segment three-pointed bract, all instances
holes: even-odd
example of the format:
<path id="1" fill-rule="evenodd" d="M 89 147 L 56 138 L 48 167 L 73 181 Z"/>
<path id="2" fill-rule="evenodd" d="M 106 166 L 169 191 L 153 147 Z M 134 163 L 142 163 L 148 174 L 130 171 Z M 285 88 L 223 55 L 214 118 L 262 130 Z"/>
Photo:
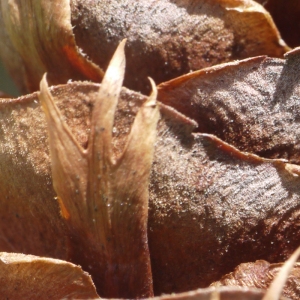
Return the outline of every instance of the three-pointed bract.
<path id="1" fill-rule="evenodd" d="M 53 182 L 61 210 L 61 214 L 69 229 L 71 238 L 70 242 L 86 250 L 84 257 L 75 259 L 80 263 L 80 259 L 85 260 L 85 265 L 89 265 L 91 273 L 101 296 L 110 297 L 148 297 L 153 295 L 152 278 L 147 235 L 148 205 L 148 188 L 150 171 L 152 162 L 157 122 L 159 118 L 159 112 L 155 101 L 156 97 L 156 89 L 153 84 L 154 92 L 140 109 L 135 119 L 125 147 L 121 155 L 113 158 L 112 147 L 112 135 L 114 116 L 123 81 L 125 66 L 124 48 L 125 44 L 125 39 L 119 46 L 112 59 L 99 90 L 98 100 L 94 103 L 89 140 L 87 149 L 82 149 L 65 123 L 50 94 L 45 77 L 41 83 L 40 100 L 45 111 L 48 126 Z"/>

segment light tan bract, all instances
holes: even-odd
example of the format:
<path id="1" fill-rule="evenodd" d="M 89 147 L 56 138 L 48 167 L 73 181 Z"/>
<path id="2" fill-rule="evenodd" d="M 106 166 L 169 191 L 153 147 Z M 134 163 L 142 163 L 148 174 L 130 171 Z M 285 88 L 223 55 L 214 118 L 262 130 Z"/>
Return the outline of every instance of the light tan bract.
<path id="1" fill-rule="evenodd" d="M 148 297 L 153 295 L 152 279 L 147 234 L 148 206 L 148 188 L 156 131 L 156 125 L 160 114 L 156 105 L 156 89 L 153 83 L 154 92 L 141 108 L 137 114 L 123 152 L 119 157 L 113 157 L 112 150 L 112 134 L 115 111 L 122 85 L 125 67 L 125 59 L 124 52 L 125 40 L 118 48 L 106 72 L 99 91 L 99 100 L 95 102 L 92 115 L 90 132 L 87 149 L 83 149 L 78 143 L 66 125 L 53 101 L 45 79 L 41 83 L 40 100 L 45 110 L 48 128 L 54 189 L 57 193 L 62 216 L 75 240 L 78 236 L 86 249 L 86 258 L 91 266 L 96 265 L 98 276 L 95 280 L 102 296 L 119 298 Z"/>

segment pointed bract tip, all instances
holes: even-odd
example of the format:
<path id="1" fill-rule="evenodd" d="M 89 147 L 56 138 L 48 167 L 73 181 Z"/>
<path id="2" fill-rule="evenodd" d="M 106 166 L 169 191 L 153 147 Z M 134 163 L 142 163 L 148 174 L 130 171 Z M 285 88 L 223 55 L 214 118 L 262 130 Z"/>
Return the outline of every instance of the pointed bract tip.
<path id="1" fill-rule="evenodd" d="M 107 90 L 105 89 L 111 90 L 111 89 L 115 90 L 117 95 L 120 92 L 124 78 L 126 61 L 125 54 L 125 50 L 124 50 L 126 42 L 126 39 L 125 39 L 121 41 L 121 42 L 114 53 L 112 58 L 105 73 L 100 90 Z"/>
<path id="2" fill-rule="evenodd" d="M 117 62 L 123 60 L 121 61 L 125 61 L 125 47 L 127 39 L 123 39 L 119 44 L 117 48 L 114 53 L 109 65 L 115 64 Z"/>
<path id="3" fill-rule="evenodd" d="M 124 38 L 119 44 L 115 52 L 115 55 L 117 52 L 119 56 L 122 52 L 122 57 L 123 55 L 125 60 L 125 47 L 127 40 L 127 38 Z"/>
<path id="4" fill-rule="evenodd" d="M 120 46 L 121 44 L 123 48 L 125 47 L 127 40 L 127 38 L 125 38 L 120 42 Z"/>
<path id="5" fill-rule="evenodd" d="M 44 73 L 44 74 L 40 82 L 40 91 L 44 91 L 48 88 L 47 77 L 47 73 Z"/>
<path id="6" fill-rule="evenodd" d="M 156 101 L 158 92 L 157 89 L 156 85 L 153 79 L 149 77 L 147 78 L 149 79 L 152 89 L 152 91 L 150 95 L 145 104 L 145 106 L 156 106 Z"/>
<path id="7" fill-rule="evenodd" d="M 38 98 L 44 112 L 47 116 L 49 109 L 48 104 L 49 100 L 51 97 L 47 80 L 47 73 L 44 73 L 44 74 L 40 82 L 40 90 L 38 94 Z"/>

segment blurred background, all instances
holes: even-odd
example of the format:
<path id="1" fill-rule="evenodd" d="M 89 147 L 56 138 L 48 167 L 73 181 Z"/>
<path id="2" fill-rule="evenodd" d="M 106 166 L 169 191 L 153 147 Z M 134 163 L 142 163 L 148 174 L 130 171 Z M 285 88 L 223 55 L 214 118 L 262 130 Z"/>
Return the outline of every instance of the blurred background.
<path id="1" fill-rule="evenodd" d="M 3 65 L 1 61 L 0 62 L 0 91 L 13 97 L 16 97 L 20 95 L 20 94 L 17 89 Z"/>

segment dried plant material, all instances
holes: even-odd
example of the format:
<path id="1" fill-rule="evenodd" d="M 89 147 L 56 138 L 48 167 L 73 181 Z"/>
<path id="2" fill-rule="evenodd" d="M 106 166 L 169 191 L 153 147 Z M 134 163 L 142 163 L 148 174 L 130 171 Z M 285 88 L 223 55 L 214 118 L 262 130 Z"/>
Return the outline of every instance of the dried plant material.
<path id="1" fill-rule="evenodd" d="M 1 182 L 0 189 L 0 200 L 1 204 L 0 217 L 0 228 L 1 232 L 0 247 L 1 251 L 30 253 L 36 255 L 58 258 L 68 260 L 73 252 L 65 226 L 60 214 L 59 202 L 53 189 L 52 183 L 47 132 L 45 116 L 40 106 L 37 93 L 14 99 L 0 99 L 0 178 Z M 67 85 L 57 86 L 50 88 L 54 100 L 76 139 L 83 148 L 87 148 L 91 111 L 98 96 L 99 85 L 95 84 L 75 82 Z M 119 148 L 124 149 L 129 131 L 139 107 L 146 101 L 146 97 L 123 88 L 119 101 L 119 110 L 116 114 L 114 129 L 113 150 L 116 155 L 120 155 Z M 79 249 L 74 253 L 81 253 Z M 88 267 L 82 266 L 88 271 Z"/>
<path id="2" fill-rule="evenodd" d="M 300 246 L 293 254 L 283 265 L 275 278 L 272 282 L 265 296 L 264 296 L 263 300 L 279 300 L 280 296 L 288 278 L 291 271 L 300 254 Z M 298 274 L 298 278 L 299 280 L 299 276 Z M 299 298 L 299 294 L 298 292 L 298 296 Z"/>
<path id="3" fill-rule="evenodd" d="M 91 122 L 91 130 L 86 151 L 80 146 L 66 125 L 53 101 L 45 79 L 41 83 L 40 100 L 45 111 L 48 127 L 54 189 L 57 193 L 62 214 L 70 231 L 71 236 L 75 239 L 79 238 L 85 251 L 85 259 L 90 258 L 89 264 L 95 279 L 99 293 L 104 297 L 115 298 L 145 298 L 153 295 L 152 278 L 147 235 L 148 207 L 148 190 L 150 171 L 153 155 L 153 150 L 159 113 L 155 103 L 156 97 L 155 92 L 141 108 L 136 117 L 123 152 L 120 157 L 114 157 L 112 151 L 112 134 L 115 111 L 121 90 L 125 66 L 124 48 L 125 40 L 118 48 L 107 70 L 99 91 L 99 99 L 95 102 Z"/>
<path id="4" fill-rule="evenodd" d="M 283 38 L 290 46 L 295 47 L 300 45 L 300 33 L 299 35 L 300 29 L 299 19 L 300 9 L 300 4 L 298 0 L 291 0 L 287 2 L 283 0 L 255 0 L 264 6 L 267 11 L 269 11 L 281 34 Z"/>
<path id="5" fill-rule="evenodd" d="M 203 134 L 191 134 L 197 124 L 172 109 L 160 104 L 162 117 L 159 122 L 150 187 L 148 235 L 155 295 L 191 290 L 208 285 L 231 271 L 242 262 L 263 259 L 271 262 L 282 261 L 298 246 L 299 188 L 299 179 L 285 169 L 286 164 L 280 161 L 267 160 L 241 152 L 211 135 Z M 13 100 L 1 100 L 0 108 L 1 114 L 0 124 L 2 132 L 0 145 L 1 183 L 0 199 L 3 207 L 0 211 L 1 231 L 0 247 L 9 251 L 33 253 L 45 256 L 58 257 L 80 263 L 84 270 L 92 273 L 93 279 L 97 282 L 97 267 L 89 264 L 93 258 L 97 262 L 97 255 L 87 255 L 84 235 L 70 241 L 64 223 L 69 222 L 62 219 L 52 186 L 46 127 L 46 122 L 37 101 L 37 94 Z M 91 107 L 98 97 L 98 85 L 90 83 L 73 83 L 52 88 L 51 93 L 63 116 L 76 139 L 82 147 L 86 148 L 89 132 Z M 144 96 L 123 88 L 117 108 L 113 133 L 113 150 L 116 157 L 120 157 L 119 148 L 124 149 L 130 128 L 139 109 L 146 100 Z"/>
<path id="6" fill-rule="evenodd" d="M 128 39 L 126 51 L 127 55 L 127 71 L 124 83 L 128 88 L 145 92 L 151 89 L 146 76 L 150 76 L 158 83 L 171 79 L 189 72 L 220 63 L 243 58 L 265 54 L 274 57 L 281 57 L 289 49 L 282 40 L 270 16 L 264 8 L 255 2 L 248 0 L 239 1 L 235 0 L 193 1 L 147 0 L 133 1 L 129 0 L 99 1 L 71 0 L 71 17 L 77 43 L 92 60 L 102 67 L 106 66 L 114 50 L 123 37 Z"/>
<path id="7" fill-rule="evenodd" d="M 125 64 L 123 40 L 111 61 L 100 88 L 97 84 L 77 83 L 49 88 L 44 76 L 39 95 L 45 114 L 41 114 L 36 93 L 16 100 L 0 99 L 0 199 L 2 204 L 0 212 L 0 249 L 58 257 L 77 264 L 90 273 L 101 296 L 107 297 L 143 298 L 164 293 L 183 292 L 208 285 L 242 262 L 263 259 L 273 262 L 284 260 L 299 243 L 299 167 L 297 114 L 299 49 L 289 52 L 283 60 L 259 57 L 209 68 L 160 85 L 160 98 L 166 104 L 159 104 L 161 120 L 156 102 L 157 90 L 151 80 L 153 92 L 149 98 L 122 88 Z M 282 55 L 286 49 L 269 15 L 255 2 L 234 0 L 196 1 L 114 1 L 107 3 L 88 1 L 23 3 L 19 0 L 0 1 L 0 36 L 4 42 L 3 53 L 9 57 L 10 72 L 16 72 L 22 90 L 35 90 L 42 73 L 48 71 L 51 84 L 78 78 L 102 79 L 102 71 L 90 62 L 77 50 L 70 22 L 71 17 L 79 44 L 101 67 L 106 66 L 111 49 L 122 37 L 129 36 L 129 75 L 125 83 L 137 89 L 148 90 L 143 80 L 149 74 L 161 81 L 198 68 L 255 54 Z M 0 260 L 14 271 L 1 271 L 9 278 L 20 271 L 19 257 L 30 262 L 26 267 L 26 274 L 40 274 L 49 280 L 48 289 L 58 280 L 62 289 L 69 287 L 57 275 L 64 272 L 53 268 L 64 266 L 72 287 L 84 288 L 83 280 L 93 288 L 91 298 L 98 297 L 89 277 L 77 267 L 68 263 L 44 259 L 34 259 L 25 256 L 2 254 Z M 262 299 L 264 291 L 210 288 L 176 296 L 176 298 L 219 299 Z M 292 266 L 296 253 L 282 269 L 265 297 L 279 297 L 288 269 Z M 27 275 L 26 288 L 31 288 L 36 275 Z"/>
<path id="8" fill-rule="evenodd" d="M 211 286 L 217 287 L 224 286 L 235 286 L 252 287 L 267 290 L 266 294 L 264 295 L 263 300 L 276 300 L 280 299 L 281 294 L 290 299 L 299 299 L 300 291 L 300 263 L 294 264 L 298 258 L 300 253 L 300 248 L 298 248 L 288 260 L 284 263 L 271 264 L 265 261 L 261 260 L 254 263 L 245 263 L 238 266 L 233 272 L 222 277 L 220 281 L 215 282 Z"/>
<path id="9" fill-rule="evenodd" d="M 70 79 L 90 79 L 99 82 L 102 78 L 102 71 L 85 57 L 76 45 L 74 36 L 72 31 L 70 6 L 69 1 L 63 1 L 59 0 L 51 1 L 43 0 L 39 1 L 5 0 L 0 0 L 0 56 L 17 84 L 21 92 L 26 93 L 38 90 L 40 80 L 45 72 L 48 72 L 48 79 L 51 84 L 65 83 Z"/>
<path id="10" fill-rule="evenodd" d="M 244 263 L 238 266 L 233 272 L 228 274 L 224 276 L 218 281 L 212 284 L 211 286 L 219 287 L 222 286 L 235 286 L 252 287 L 267 290 L 270 284 L 274 279 L 283 265 L 283 263 L 271 264 L 264 260 L 260 260 L 253 263 Z M 299 283 L 300 279 L 300 265 L 298 262 L 292 270 L 283 289 L 282 294 L 287 298 L 296 300 L 299 299 L 300 291 Z"/>
<path id="11" fill-rule="evenodd" d="M 160 300 L 186 300 L 184 299 L 193 300 L 261 300 L 266 292 L 261 290 L 250 288 L 228 287 L 221 287 L 217 288 L 212 288 L 200 289 L 179 294 L 165 295 L 157 297 L 153 299 Z M 279 298 L 283 300 L 287 298 L 281 297 Z"/>
<path id="12" fill-rule="evenodd" d="M 272 261 L 282 261 L 299 243 L 298 238 L 299 228 L 297 224 L 299 213 L 299 179 L 285 170 L 285 163 L 278 160 L 268 160 L 249 154 L 243 153 L 213 136 L 206 134 L 191 135 L 188 130 L 168 118 L 162 112 L 162 119 L 166 124 L 160 123 L 157 141 L 150 188 L 149 241 L 155 290 L 156 294 L 190 290 L 197 286 L 206 286 L 215 280 L 224 272 L 232 270 L 238 261 L 253 261 L 258 258 Z"/>
<path id="13" fill-rule="evenodd" d="M 0 232 L 0 247 L 1 251 L 26 253 L 63 259 L 67 259 L 66 240 L 64 226 L 58 213 L 58 205 L 54 200 L 55 194 L 52 186 L 50 166 L 48 154 L 46 128 L 45 119 L 38 101 L 37 94 L 33 94 L 17 99 L 0 99 L 0 106 L 0 175 L 0 200 L 1 204 L 0 217 L 1 221 Z M 64 97 L 60 96 L 72 123 L 76 121 L 76 115 L 72 107 L 72 97 L 70 93 Z M 85 107 L 83 104 L 78 104 L 75 108 Z M 82 109 L 82 116 L 87 111 Z"/>
<path id="14" fill-rule="evenodd" d="M 77 266 L 67 262 L 49 258 L 42 258 L 30 255 L 11 253 L 0 253 L 0 294 L 3 299 L 45 299 L 49 300 L 64 299 L 99 299 L 90 276 Z"/>
<path id="15" fill-rule="evenodd" d="M 173 109 L 160 104 L 162 118 L 159 122 L 150 185 L 148 236 L 155 295 L 185 291 L 208 285 L 233 269 L 242 262 L 263 259 L 273 262 L 282 261 L 298 246 L 299 190 L 299 178 L 286 169 L 286 164 L 279 160 L 268 160 L 240 151 L 210 134 L 192 134 L 198 124 Z M 75 262 L 91 273 L 97 287 L 101 289 L 101 278 L 96 245 L 90 244 L 94 230 L 88 235 L 82 232 L 76 236 L 72 232 L 72 209 L 61 196 L 55 202 L 52 188 L 49 155 L 44 149 L 48 147 L 45 118 L 36 102 L 38 97 L 34 94 L 14 100 L 1 100 L 1 112 L 0 127 L 4 134 L 0 135 L 1 190 L 0 195 L 3 208 L 0 212 L 2 237 L 0 246 L 16 251 L 63 258 Z M 91 108 L 98 97 L 98 85 L 87 83 L 73 83 L 51 88 L 51 95 L 62 113 L 61 119 L 67 122 L 72 134 L 64 132 L 72 139 L 79 152 L 86 152 L 91 146 L 88 140 Z M 120 159 L 128 139 L 128 135 L 136 114 L 148 98 L 123 88 L 120 96 L 113 129 L 111 156 L 114 160 Z"/>
<path id="16" fill-rule="evenodd" d="M 192 73 L 162 84 L 158 87 L 159 93 L 158 99 L 162 102 L 173 107 L 198 122 L 199 126 L 197 130 L 201 132 L 215 134 L 223 140 L 237 147 L 241 150 L 255 153 L 261 156 L 271 158 L 284 158 L 295 164 L 300 164 L 300 122 L 299 105 L 300 91 L 298 87 L 300 82 L 299 69 L 299 48 L 287 53 L 284 60 L 262 57 L 258 57 L 221 65 Z"/>
<path id="17" fill-rule="evenodd" d="M 1 296 L 10 299 L 83 299 L 100 299 L 97 294 L 90 276 L 79 267 L 70 263 L 56 259 L 42 258 L 36 256 L 12 253 L 0 253 L 0 288 Z M 264 291 L 250 288 L 244 289 L 236 287 L 220 287 L 210 288 L 197 290 L 179 294 L 165 295 L 151 299 L 164 300 L 196 299 L 203 300 L 232 300 L 236 299 L 239 300 L 243 299 L 248 300 L 260 300 L 265 293 Z"/>

